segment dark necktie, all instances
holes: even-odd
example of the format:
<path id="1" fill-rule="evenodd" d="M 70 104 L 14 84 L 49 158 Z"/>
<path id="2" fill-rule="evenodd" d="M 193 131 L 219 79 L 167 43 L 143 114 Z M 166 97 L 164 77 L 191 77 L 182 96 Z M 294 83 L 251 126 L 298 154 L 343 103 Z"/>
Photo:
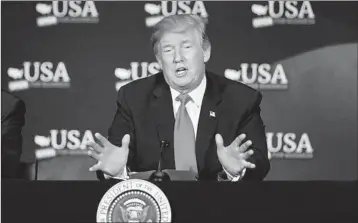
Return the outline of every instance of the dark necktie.
<path id="1" fill-rule="evenodd" d="M 190 170 L 196 173 L 198 172 L 197 167 L 196 157 L 195 150 L 195 135 L 193 125 L 185 106 L 192 98 L 187 94 L 181 94 L 175 99 L 181 102 L 180 106 L 177 112 L 176 117 L 174 131 L 174 138 L 175 164 L 176 170 Z"/>

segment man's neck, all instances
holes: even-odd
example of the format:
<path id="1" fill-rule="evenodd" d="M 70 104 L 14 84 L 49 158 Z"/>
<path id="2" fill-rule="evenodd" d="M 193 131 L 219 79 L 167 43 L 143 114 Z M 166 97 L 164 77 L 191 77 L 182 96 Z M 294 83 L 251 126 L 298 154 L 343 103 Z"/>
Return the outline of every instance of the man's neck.
<path id="1" fill-rule="evenodd" d="M 201 79 L 201 80 L 196 83 L 195 85 L 191 86 L 188 88 L 184 88 L 174 87 L 170 86 L 170 87 L 179 92 L 181 93 L 179 94 L 188 94 L 198 88 L 203 81 L 205 77 L 205 74 L 204 74 Z"/>
<path id="2" fill-rule="evenodd" d="M 207 81 L 207 79 L 205 75 L 202 80 L 198 86 L 194 89 L 193 90 L 188 92 L 194 103 L 199 107 L 201 107 L 202 102 L 206 89 Z M 181 93 L 180 91 L 173 89 L 175 88 L 170 87 L 170 89 L 173 101 L 177 98 L 176 97 L 180 95 Z"/>

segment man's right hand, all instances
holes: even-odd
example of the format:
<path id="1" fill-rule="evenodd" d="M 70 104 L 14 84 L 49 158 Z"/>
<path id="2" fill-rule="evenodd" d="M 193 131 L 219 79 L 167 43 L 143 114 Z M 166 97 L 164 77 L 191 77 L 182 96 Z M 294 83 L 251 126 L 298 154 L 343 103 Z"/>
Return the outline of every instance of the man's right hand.
<path id="1" fill-rule="evenodd" d="M 120 147 L 116 146 L 112 144 L 104 137 L 100 134 L 96 132 L 95 136 L 100 143 L 92 142 L 88 143 L 88 146 L 92 148 L 88 153 L 89 156 L 97 160 L 98 162 L 88 170 L 92 172 L 95 171 L 100 170 L 104 173 L 112 177 L 114 177 L 121 173 L 127 162 L 129 150 L 130 135 L 126 134 L 122 139 L 122 146 Z"/>

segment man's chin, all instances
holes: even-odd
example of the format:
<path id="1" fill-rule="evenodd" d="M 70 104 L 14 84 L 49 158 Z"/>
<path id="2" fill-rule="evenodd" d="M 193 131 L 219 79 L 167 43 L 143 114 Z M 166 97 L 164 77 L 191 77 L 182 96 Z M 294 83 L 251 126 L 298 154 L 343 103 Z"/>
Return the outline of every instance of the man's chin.
<path id="1" fill-rule="evenodd" d="M 172 81 L 174 84 L 180 87 L 182 87 L 187 85 L 191 82 L 190 81 L 188 78 L 184 77 L 176 77 L 176 75 Z"/>
<path id="2" fill-rule="evenodd" d="M 177 91 L 178 91 L 182 93 L 183 92 L 187 92 L 189 87 L 188 85 L 184 85 L 180 84 L 180 85 L 177 83 L 173 83 L 173 81 L 171 85 L 170 83 L 170 87 L 176 90 Z"/>

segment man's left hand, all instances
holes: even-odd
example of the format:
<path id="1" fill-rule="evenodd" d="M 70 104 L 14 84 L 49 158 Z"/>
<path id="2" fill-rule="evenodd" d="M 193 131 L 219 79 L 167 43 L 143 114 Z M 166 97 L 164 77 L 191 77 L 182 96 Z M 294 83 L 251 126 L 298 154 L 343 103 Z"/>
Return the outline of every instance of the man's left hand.
<path id="1" fill-rule="evenodd" d="M 244 143 L 243 142 L 247 135 L 243 134 L 239 135 L 229 146 L 225 147 L 222 136 L 220 134 L 216 134 L 215 138 L 217 147 L 217 154 L 220 162 L 225 169 L 227 171 L 233 176 L 239 175 L 243 169 L 247 168 L 251 168 L 251 169 L 255 168 L 255 164 L 248 162 L 247 159 L 254 153 L 253 150 L 247 150 L 253 143 L 249 140 Z"/>

